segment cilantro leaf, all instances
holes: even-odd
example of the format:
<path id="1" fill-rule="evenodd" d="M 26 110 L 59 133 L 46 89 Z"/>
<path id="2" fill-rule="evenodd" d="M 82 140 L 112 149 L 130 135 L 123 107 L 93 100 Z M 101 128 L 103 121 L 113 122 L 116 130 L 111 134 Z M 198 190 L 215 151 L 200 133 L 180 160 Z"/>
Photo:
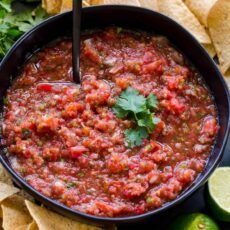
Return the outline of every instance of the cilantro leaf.
<path id="1" fill-rule="evenodd" d="M 132 149 L 135 145 L 140 147 L 143 139 L 148 137 L 150 133 L 152 133 L 156 125 L 159 123 L 160 119 L 155 117 L 153 113 L 149 110 L 157 108 L 158 102 L 155 96 L 151 94 L 146 98 L 142 95 L 140 95 L 138 91 L 130 87 L 121 93 L 121 94 L 116 103 L 112 108 L 117 117 L 121 119 L 125 118 L 134 121 L 135 126 L 131 129 L 125 130 L 125 136 L 128 143 Z"/>
<path id="2" fill-rule="evenodd" d="M 16 21 L 16 25 L 17 25 L 19 30 L 23 32 L 26 32 L 31 29 L 42 21 L 43 21 L 46 16 L 46 14 L 44 10 L 40 7 L 38 7 L 33 11 L 28 11 L 28 10 L 21 13 L 15 16 Z"/>
<path id="3" fill-rule="evenodd" d="M 138 91 L 130 87 L 123 91 L 122 93 L 117 101 L 116 105 L 122 108 L 122 109 L 127 111 L 131 111 L 135 113 L 141 112 L 145 110 L 146 108 L 146 98 L 145 100 L 144 96 L 141 95 L 140 96 Z"/>
<path id="4" fill-rule="evenodd" d="M 11 7 L 12 0 L 0 0 L 0 62 L 3 57 L 4 57 L 6 53 L 11 47 L 18 38 L 25 32 L 26 32 L 46 18 L 47 16 L 44 10 L 40 7 L 37 8 L 33 10 L 29 10 L 16 14 L 13 11 Z"/>
<path id="5" fill-rule="evenodd" d="M 13 11 L 11 9 L 11 2 L 13 1 L 9 0 L 1 0 L 0 2 L 0 6 L 5 10 L 8 12 L 9 12 Z"/>
<path id="6" fill-rule="evenodd" d="M 128 111 L 127 111 L 116 105 L 114 107 L 113 105 L 113 109 L 112 107 L 114 113 L 115 113 L 118 118 L 124 118 L 128 115 Z"/>
<path id="7" fill-rule="evenodd" d="M 138 116 L 137 114 L 138 118 L 137 122 L 138 126 L 144 127 L 148 128 L 146 129 L 150 131 L 149 132 L 153 131 L 153 130 L 155 127 L 153 114 L 148 110 L 145 110 L 147 111 L 143 113 L 139 113 Z"/>
<path id="8" fill-rule="evenodd" d="M 152 109 L 156 109 L 158 106 L 158 102 L 156 96 L 151 93 L 147 98 L 147 108 Z"/>
<path id="9" fill-rule="evenodd" d="M 132 148 L 135 146 L 141 146 L 142 144 L 143 139 L 147 138 L 148 136 L 148 132 L 146 128 L 144 127 L 137 127 L 133 129 L 129 129 L 125 131 L 125 135 L 129 146 Z"/>

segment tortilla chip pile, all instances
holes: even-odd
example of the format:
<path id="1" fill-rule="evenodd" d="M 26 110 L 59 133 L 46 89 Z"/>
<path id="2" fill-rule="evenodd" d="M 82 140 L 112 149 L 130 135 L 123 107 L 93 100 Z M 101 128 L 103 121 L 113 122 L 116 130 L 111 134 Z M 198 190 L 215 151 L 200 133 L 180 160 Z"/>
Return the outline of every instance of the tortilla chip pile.
<path id="1" fill-rule="evenodd" d="M 33 198 L 28 195 L 29 194 L 23 195 L 26 193 L 21 193 L 19 189 L 13 186 L 13 184 L 10 178 L 6 172 L 0 164 L 0 225 L 0 229 L 9 230 L 99 230 L 103 228 L 97 227 L 75 221 L 62 216 L 36 204 L 33 202 Z M 115 229 L 113 225 L 109 229 Z"/>
<path id="2" fill-rule="evenodd" d="M 204 47 L 212 58 L 217 54 L 220 69 L 230 88 L 230 80 L 229 76 L 230 68 L 230 0 L 83 0 L 83 6 L 106 4 L 123 4 L 149 8 L 153 10 L 158 11 L 170 17 L 186 28 L 187 30 L 191 32 Z M 43 0 L 43 6 L 49 14 L 56 14 L 67 11 L 72 9 L 72 0 Z"/>

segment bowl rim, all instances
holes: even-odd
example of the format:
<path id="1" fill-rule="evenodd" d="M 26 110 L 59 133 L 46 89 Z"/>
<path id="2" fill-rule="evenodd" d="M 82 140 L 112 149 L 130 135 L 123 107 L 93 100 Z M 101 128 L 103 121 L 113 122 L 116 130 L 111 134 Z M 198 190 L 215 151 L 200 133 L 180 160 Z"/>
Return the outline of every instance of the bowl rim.
<path id="1" fill-rule="evenodd" d="M 228 119 L 226 127 L 226 131 L 220 148 L 217 156 L 211 166 L 207 169 L 205 173 L 200 180 L 196 183 L 192 184 L 192 186 L 185 190 L 174 200 L 164 204 L 162 207 L 146 212 L 142 214 L 129 216 L 119 217 L 110 217 L 96 216 L 72 209 L 52 199 L 45 196 L 36 190 L 14 171 L 12 167 L 7 163 L 2 155 L 3 151 L 1 144 L 0 145 L 0 161 L 4 167 L 10 174 L 14 181 L 15 181 L 21 185 L 23 190 L 24 189 L 33 196 L 40 201 L 42 200 L 48 207 L 50 206 L 54 211 L 56 208 L 62 211 L 64 216 L 66 212 L 67 213 L 72 216 L 77 216 L 81 217 L 85 219 L 91 220 L 96 223 L 114 223 L 114 224 L 131 222 L 138 221 L 156 214 L 160 214 L 169 209 L 179 204 L 187 198 L 197 190 L 200 186 L 204 184 L 210 175 L 218 165 L 223 155 L 224 149 L 226 145 L 229 134 L 230 128 L 230 99 L 228 87 L 222 75 L 217 66 L 213 60 L 202 46 L 190 32 L 172 19 L 158 12 L 145 8 L 135 6 L 123 5 L 116 5 L 111 4 L 107 5 L 103 5 L 84 7 L 82 11 L 97 10 L 104 10 L 113 8 L 115 10 L 124 10 L 137 13 L 154 14 L 167 20 L 172 23 L 185 33 L 190 36 L 193 42 L 197 46 L 202 50 L 204 58 L 208 59 L 208 60 L 215 70 L 220 82 L 223 87 L 227 97 L 228 107 Z M 0 71 L 9 58 L 16 49 L 20 46 L 21 42 L 35 32 L 36 30 L 65 16 L 73 12 L 69 11 L 67 12 L 50 17 L 39 24 L 24 34 L 18 39 L 7 53 L 3 59 L 0 64 Z M 194 182 L 199 178 L 197 177 Z M 61 211 L 57 211 L 59 213 Z"/>

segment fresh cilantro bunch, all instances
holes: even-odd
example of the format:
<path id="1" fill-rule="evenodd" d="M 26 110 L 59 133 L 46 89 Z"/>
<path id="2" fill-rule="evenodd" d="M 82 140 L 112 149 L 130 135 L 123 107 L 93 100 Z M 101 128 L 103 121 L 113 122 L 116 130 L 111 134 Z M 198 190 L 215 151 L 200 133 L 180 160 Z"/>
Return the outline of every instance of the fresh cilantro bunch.
<path id="1" fill-rule="evenodd" d="M 140 95 L 138 91 L 130 87 L 123 91 L 117 100 L 115 105 L 113 106 L 113 110 L 117 117 L 122 119 L 123 118 L 130 119 L 135 123 L 135 127 L 125 131 L 125 135 L 128 143 L 131 148 L 135 146 L 141 146 L 143 139 L 148 138 L 149 134 L 152 133 L 157 123 L 159 123 L 160 119 L 155 117 L 151 111 L 158 108 L 158 102 L 155 96 L 151 94 L 146 98 L 142 95 Z"/>
<path id="2" fill-rule="evenodd" d="M 23 12 L 16 14 L 12 11 L 11 5 L 13 1 L 11 0 L 0 0 L 0 62 L 3 57 L 4 57 L 6 53 L 11 47 L 18 38 L 25 32 L 32 28 L 46 18 L 47 16 L 44 10 L 40 7 L 37 8 L 33 10 L 27 10 Z"/>

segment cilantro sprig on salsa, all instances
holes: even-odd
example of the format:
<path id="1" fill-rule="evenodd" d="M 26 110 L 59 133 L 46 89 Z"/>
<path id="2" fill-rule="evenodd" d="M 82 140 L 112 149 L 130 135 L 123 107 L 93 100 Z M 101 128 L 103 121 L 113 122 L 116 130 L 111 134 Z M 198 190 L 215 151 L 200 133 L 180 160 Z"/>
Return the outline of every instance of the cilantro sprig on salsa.
<path id="1" fill-rule="evenodd" d="M 156 125 L 161 119 L 154 117 L 152 110 L 157 109 L 158 103 L 157 98 L 152 93 L 146 98 L 133 88 L 129 87 L 124 91 L 123 91 L 117 100 L 115 105 L 113 106 L 113 110 L 117 117 L 122 119 L 124 118 L 132 120 L 135 124 L 134 127 L 129 129 L 125 131 L 125 135 L 129 146 L 132 148 L 135 146 L 141 146 L 143 139 L 148 138 L 150 133 L 152 133 Z"/>

